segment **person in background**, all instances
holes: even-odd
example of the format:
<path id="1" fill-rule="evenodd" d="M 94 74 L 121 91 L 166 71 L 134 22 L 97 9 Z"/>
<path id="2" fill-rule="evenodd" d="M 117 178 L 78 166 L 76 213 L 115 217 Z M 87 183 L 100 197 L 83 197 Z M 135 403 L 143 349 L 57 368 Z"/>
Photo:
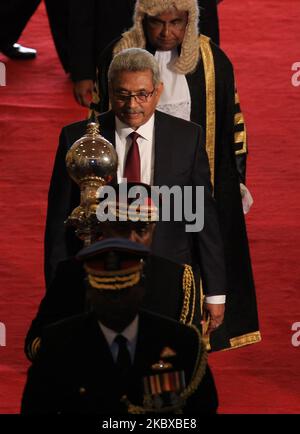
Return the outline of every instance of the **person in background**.
<path id="1" fill-rule="evenodd" d="M 18 60 L 25 60 L 34 59 L 37 54 L 36 49 L 24 47 L 17 43 L 28 22 L 41 2 L 41 0 L 2 0 L 0 4 L 0 17 L 1 21 L 0 34 L 0 51 L 11 59 Z M 69 42 L 68 38 L 69 30 L 69 0 L 62 0 L 58 2 L 51 0 L 45 0 L 46 8 L 51 31 L 58 56 L 65 72 L 69 72 Z"/>
<path id="2" fill-rule="evenodd" d="M 31 59 L 35 58 L 37 53 L 35 49 L 24 47 L 17 43 L 27 23 L 36 10 L 41 0 L 2 0 L 0 4 L 0 18 L 1 22 L 0 31 L 0 51 L 8 57 L 12 59 L 23 60 Z"/>
<path id="3" fill-rule="evenodd" d="M 69 5 L 69 12 L 70 62 L 70 71 L 73 84 L 73 91 L 76 101 L 83 106 L 89 107 L 94 89 L 94 84 L 96 80 L 96 61 L 103 49 L 113 40 L 118 37 L 132 25 L 132 18 L 134 10 L 135 0 L 88 0 L 72 0 Z"/>

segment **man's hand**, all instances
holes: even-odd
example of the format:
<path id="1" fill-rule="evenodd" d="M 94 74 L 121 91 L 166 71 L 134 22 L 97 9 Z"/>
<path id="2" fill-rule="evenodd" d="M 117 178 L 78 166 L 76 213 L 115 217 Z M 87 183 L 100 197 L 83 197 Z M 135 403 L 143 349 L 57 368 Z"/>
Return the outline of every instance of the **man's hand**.
<path id="1" fill-rule="evenodd" d="M 240 183 L 240 191 L 241 193 L 243 210 L 244 214 L 247 214 L 252 206 L 254 202 L 253 198 L 250 192 L 246 186 L 244 184 Z"/>
<path id="2" fill-rule="evenodd" d="M 92 96 L 94 85 L 93 80 L 82 80 L 74 83 L 73 90 L 74 96 L 77 102 L 81 105 L 85 107 L 89 108 L 92 101 Z"/>
<path id="3" fill-rule="evenodd" d="M 205 312 L 206 310 L 210 317 L 208 327 L 207 334 L 209 334 L 217 328 L 223 323 L 225 310 L 225 304 L 211 304 L 205 303 L 204 306 Z"/>

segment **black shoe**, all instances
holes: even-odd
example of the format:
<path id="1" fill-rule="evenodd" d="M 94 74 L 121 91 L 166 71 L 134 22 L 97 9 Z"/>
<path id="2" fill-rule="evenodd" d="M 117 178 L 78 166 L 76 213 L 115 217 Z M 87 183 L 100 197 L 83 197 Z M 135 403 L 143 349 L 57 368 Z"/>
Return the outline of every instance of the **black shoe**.
<path id="1" fill-rule="evenodd" d="M 37 56 L 37 51 L 35 49 L 24 47 L 19 44 L 13 44 L 12 46 L 4 48 L 1 48 L 0 51 L 8 57 L 12 59 L 25 60 L 29 59 L 33 59 Z"/>

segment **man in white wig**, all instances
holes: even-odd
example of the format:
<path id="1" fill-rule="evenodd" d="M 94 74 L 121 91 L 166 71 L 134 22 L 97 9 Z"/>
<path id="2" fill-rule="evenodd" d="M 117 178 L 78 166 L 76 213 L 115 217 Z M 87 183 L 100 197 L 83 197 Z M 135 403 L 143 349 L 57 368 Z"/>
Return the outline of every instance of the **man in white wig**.
<path id="1" fill-rule="evenodd" d="M 106 111 L 109 106 L 107 72 L 112 57 L 124 49 L 134 47 L 145 48 L 155 56 L 159 63 L 164 88 L 157 109 L 167 113 L 202 125 L 206 135 L 206 148 L 210 165 L 212 182 L 219 215 L 227 265 L 228 285 L 230 292 L 227 296 L 225 322 L 211 337 L 211 349 L 232 348 L 260 341 L 254 285 L 241 194 L 245 195 L 246 159 L 247 153 L 246 132 L 243 115 L 240 110 L 239 99 L 236 90 L 232 64 L 224 52 L 207 37 L 199 34 L 198 27 L 199 15 L 198 2 L 194 0 L 137 0 L 135 10 L 133 27 L 105 49 L 98 60 L 98 81 L 100 101 L 97 107 L 100 112 Z M 244 210 L 250 204 L 244 203 Z"/>

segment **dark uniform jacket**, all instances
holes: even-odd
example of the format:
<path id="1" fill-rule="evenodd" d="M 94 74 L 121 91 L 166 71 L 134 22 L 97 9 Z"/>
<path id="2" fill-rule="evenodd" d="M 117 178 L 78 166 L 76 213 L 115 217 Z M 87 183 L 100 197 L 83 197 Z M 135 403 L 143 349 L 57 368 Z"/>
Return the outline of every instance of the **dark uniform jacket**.
<path id="1" fill-rule="evenodd" d="M 35 413 L 71 413 L 118 414 L 127 411 L 120 403 L 121 395 L 118 377 L 109 347 L 96 319 L 93 314 L 84 314 L 53 325 L 45 330 L 39 355 L 29 371 L 22 402 L 22 413 L 28 414 Z M 191 379 L 195 367 L 199 345 L 198 337 L 195 331 L 189 327 L 177 323 L 171 320 L 146 312 L 140 312 L 139 318 L 138 335 L 134 362 L 128 377 L 128 385 L 125 393 L 130 401 L 136 405 L 143 405 L 143 377 L 149 375 L 151 366 L 160 360 L 162 350 L 168 346 L 176 355 L 170 360 L 175 370 L 184 370 L 187 384 Z M 217 399 L 215 386 L 208 370 L 197 390 L 187 402 L 185 412 L 198 414 L 217 411 Z"/>
<path id="2" fill-rule="evenodd" d="M 48 325 L 75 315 L 81 314 L 87 309 L 85 279 L 86 273 L 81 263 L 74 258 L 70 258 L 58 264 L 54 279 L 47 291 L 38 309 L 36 316 L 32 322 L 25 341 L 25 352 L 29 359 L 35 358 L 37 350 L 35 340 L 40 337 L 44 326 Z M 183 279 L 184 267 L 176 263 L 163 258 L 152 255 L 147 260 L 145 271 L 145 294 L 143 306 L 148 310 L 152 311 L 158 314 L 166 316 L 175 320 L 179 320 L 182 312 L 184 294 L 183 285 Z M 195 312 L 196 316 L 194 322 L 200 326 L 199 309 Z M 191 318 L 191 309 L 189 305 L 187 320 Z M 199 303 L 198 297 L 196 302 Z"/>

